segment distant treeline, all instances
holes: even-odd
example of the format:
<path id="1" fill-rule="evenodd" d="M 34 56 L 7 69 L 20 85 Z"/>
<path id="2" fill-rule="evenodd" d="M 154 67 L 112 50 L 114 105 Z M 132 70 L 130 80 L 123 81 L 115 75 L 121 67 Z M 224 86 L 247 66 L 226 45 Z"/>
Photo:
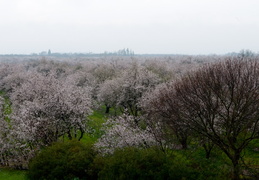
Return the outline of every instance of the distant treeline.
<path id="1" fill-rule="evenodd" d="M 106 51 L 102 53 L 94 53 L 90 52 L 86 53 L 67 53 L 51 52 L 51 50 L 45 51 L 40 52 L 40 53 L 22 54 L 0 54 L 0 56 L 47 56 L 64 57 L 92 57 L 109 56 L 134 56 L 134 51 L 128 48 L 125 48 L 114 52 L 110 52 Z"/>
<path id="2" fill-rule="evenodd" d="M 51 52 L 51 50 L 45 51 L 39 52 L 41 53 L 21 54 L 0 54 L 0 57 L 35 57 L 40 56 L 40 57 L 44 56 L 57 57 L 99 57 L 126 56 L 130 56 L 128 57 L 137 56 L 141 56 L 152 57 L 157 56 L 155 57 L 168 56 L 216 56 L 236 56 L 249 57 L 258 56 L 259 54 L 252 51 L 248 49 L 243 49 L 238 52 L 231 52 L 224 54 L 204 54 L 196 55 L 178 54 L 174 53 L 166 54 L 160 53 L 162 54 L 153 53 L 137 54 L 132 50 L 128 48 L 127 48 L 122 49 L 117 51 L 111 52 L 106 51 L 102 53 L 95 53 L 91 52 L 83 53 L 65 53 L 55 52 Z"/>

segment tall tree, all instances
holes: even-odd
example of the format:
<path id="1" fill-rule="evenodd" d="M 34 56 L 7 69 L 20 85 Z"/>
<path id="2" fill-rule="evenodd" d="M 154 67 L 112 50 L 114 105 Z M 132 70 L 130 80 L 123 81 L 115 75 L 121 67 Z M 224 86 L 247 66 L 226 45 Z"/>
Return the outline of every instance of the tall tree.
<path id="1" fill-rule="evenodd" d="M 259 139 L 259 66 L 258 59 L 242 58 L 232 57 L 234 58 L 227 58 L 223 61 L 213 64 L 207 64 L 195 72 L 191 72 L 170 85 L 166 91 L 162 91 L 158 98 L 163 100 L 160 109 L 168 110 L 167 113 L 173 123 L 178 118 L 189 128 L 197 132 L 201 136 L 210 140 L 222 150 L 232 162 L 233 168 L 233 179 L 239 179 L 240 175 L 240 162 L 243 151 L 253 139 Z"/>

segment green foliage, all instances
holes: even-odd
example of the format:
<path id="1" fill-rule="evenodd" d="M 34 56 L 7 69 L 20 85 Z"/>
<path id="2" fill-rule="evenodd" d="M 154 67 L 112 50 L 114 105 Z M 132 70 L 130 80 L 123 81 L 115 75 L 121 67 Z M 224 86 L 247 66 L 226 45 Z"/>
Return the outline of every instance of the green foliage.
<path id="1" fill-rule="evenodd" d="M 204 148 L 200 147 L 196 149 L 190 149 L 186 151 L 178 151 L 178 153 L 182 154 L 186 157 L 187 157 L 191 164 L 192 168 L 197 170 L 199 173 L 199 179 L 204 180 L 202 179 L 211 180 L 225 180 L 230 179 L 231 171 L 231 163 L 228 158 L 223 152 L 216 148 L 212 152 L 210 156 L 210 158 L 206 158 L 206 154 Z"/>
<path id="2" fill-rule="evenodd" d="M 56 179 L 60 179 L 64 180 L 69 179 L 95 179 L 95 176 L 92 171 L 92 163 L 96 155 L 96 153 L 92 145 L 83 143 L 75 140 L 71 140 L 73 141 L 69 141 L 62 143 L 56 143 L 49 147 L 43 150 L 29 163 L 29 167 L 28 178 L 34 180 L 38 180 L 49 179 L 47 180 Z"/>
<path id="3" fill-rule="evenodd" d="M 114 179 L 146 179 L 150 180 L 155 179 L 197 179 L 199 173 L 194 171 L 188 166 L 189 163 L 183 156 L 174 154 L 168 155 L 159 150 L 152 148 L 146 149 L 128 148 L 120 149 L 115 151 L 113 155 L 103 158 L 103 163 L 100 163 L 100 159 L 97 161 L 99 165 L 102 164 L 103 166 L 100 171 L 99 175 L 99 179 L 103 179 L 107 180 Z"/>
<path id="4" fill-rule="evenodd" d="M 246 172 L 242 175 L 246 178 L 252 177 L 257 178 L 259 178 L 259 139 L 254 139 L 248 146 L 244 151 L 243 153 L 242 160 L 245 171 Z"/>
<path id="5" fill-rule="evenodd" d="M 200 174 L 202 178 L 200 179 L 213 179 L 211 180 L 218 179 L 222 180 L 227 179 L 231 179 L 232 171 L 232 164 L 230 160 L 226 155 L 224 152 L 222 152 L 216 145 L 214 148 L 209 159 L 205 158 L 205 152 L 203 148 L 201 147 L 196 148 L 193 146 L 187 151 L 179 151 L 179 153 L 185 153 L 185 156 L 188 156 L 188 159 L 192 162 L 193 166 L 193 168 L 199 169 Z M 258 150 L 259 144 L 259 139 L 255 139 L 251 141 L 251 142 L 244 150 L 242 154 L 241 162 L 240 163 L 241 173 L 241 177 L 245 179 L 254 179 L 258 178 L 259 170 L 259 148 Z"/>
<path id="6" fill-rule="evenodd" d="M 220 151 L 216 149 L 209 159 L 206 158 L 203 148 L 200 148 L 193 151 L 193 149 L 181 150 L 169 150 L 165 153 L 157 149 L 153 148 L 146 149 L 142 149 L 130 147 L 131 148 L 117 149 L 112 155 L 101 157 L 95 158 L 95 169 L 99 174 L 98 178 L 106 180 L 115 179 L 119 180 L 122 179 L 153 179 L 157 180 L 164 179 L 171 179 L 175 180 L 180 179 L 193 179 L 202 180 L 206 179 L 211 180 L 224 180 L 231 179 L 231 171 L 229 159 Z"/>

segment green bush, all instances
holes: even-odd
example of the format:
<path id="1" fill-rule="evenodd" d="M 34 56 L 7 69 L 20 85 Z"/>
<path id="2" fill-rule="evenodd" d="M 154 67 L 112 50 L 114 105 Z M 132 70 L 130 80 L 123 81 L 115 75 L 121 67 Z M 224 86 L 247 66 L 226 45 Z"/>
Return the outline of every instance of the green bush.
<path id="1" fill-rule="evenodd" d="M 49 180 L 56 179 L 71 179 L 75 180 L 84 179 L 117 180 L 125 180 L 129 179 L 144 180 L 158 180 L 171 179 L 175 180 L 190 179 L 229 179 L 226 163 L 225 165 L 224 161 L 225 157 L 221 157 L 217 152 L 217 158 L 213 155 L 210 159 L 206 159 L 202 151 L 190 154 L 190 151 L 183 151 L 169 150 L 165 153 L 155 148 L 142 149 L 140 148 L 129 147 L 122 149 L 117 149 L 113 154 L 104 156 L 98 155 L 92 145 L 91 145 L 77 141 L 68 141 L 64 143 L 56 143 L 53 145 L 42 150 L 30 163 L 28 177 L 33 180 L 37 179 L 41 180 L 45 179 Z"/>
<path id="2" fill-rule="evenodd" d="M 32 180 L 42 180 L 46 179 L 48 180 L 57 179 L 61 180 L 72 179 L 96 179 L 96 175 L 94 173 L 92 169 L 92 164 L 96 155 L 96 153 L 92 145 L 84 144 L 79 141 L 73 140 L 62 143 L 56 143 L 49 147 L 43 150 L 29 163 L 29 167 L 28 178 Z"/>
<path id="3" fill-rule="evenodd" d="M 113 155 L 103 158 L 103 166 L 99 173 L 99 179 L 112 180 L 120 179 L 124 180 L 131 179 L 145 179 L 149 180 L 156 179 L 176 179 L 197 179 L 199 173 L 195 171 L 188 166 L 189 162 L 182 156 L 173 154 L 169 155 L 164 153 L 161 151 L 152 148 L 146 149 L 128 148 L 115 151 Z"/>

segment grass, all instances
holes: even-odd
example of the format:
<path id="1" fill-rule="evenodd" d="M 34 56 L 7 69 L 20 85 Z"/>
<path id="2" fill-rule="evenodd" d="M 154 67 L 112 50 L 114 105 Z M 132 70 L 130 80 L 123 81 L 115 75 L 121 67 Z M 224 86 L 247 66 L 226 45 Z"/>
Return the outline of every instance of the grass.
<path id="1" fill-rule="evenodd" d="M 12 112 L 10 99 L 9 99 L 3 91 L 0 91 L 0 97 L 1 95 L 4 99 L 4 104 L 3 109 L 4 119 L 8 122 L 10 122 L 10 120 L 9 116 Z"/>
<path id="2" fill-rule="evenodd" d="M 105 123 L 105 122 L 109 115 L 105 113 L 105 108 L 104 106 L 94 111 L 92 115 L 88 116 L 89 122 L 88 120 L 87 125 L 90 129 L 90 131 L 86 134 L 84 136 L 82 140 L 83 142 L 88 141 L 92 142 L 96 142 L 103 134 L 104 133 L 102 129 L 103 123 Z"/>
<path id="3" fill-rule="evenodd" d="M 5 169 L 1 169 L 0 167 L 0 180 L 26 180 L 26 171 L 17 170 Z"/>
<path id="4" fill-rule="evenodd" d="M 84 135 L 81 141 L 87 143 L 95 143 L 103 134 L 104 133 L 102 129 L 103 124 L 106 120 L 108 116 L 105 112 L 104 107 L 101 107 L 101 108 L 94 110 L 94 111 L 91 115 L 87 117 L 88 120 L 86 125 L 88 130 L 87 131 Z M 63 142 L 64 140 L 67 141 L 68 139 L 67 135 L 66 135 L 62 138 Z"/>

